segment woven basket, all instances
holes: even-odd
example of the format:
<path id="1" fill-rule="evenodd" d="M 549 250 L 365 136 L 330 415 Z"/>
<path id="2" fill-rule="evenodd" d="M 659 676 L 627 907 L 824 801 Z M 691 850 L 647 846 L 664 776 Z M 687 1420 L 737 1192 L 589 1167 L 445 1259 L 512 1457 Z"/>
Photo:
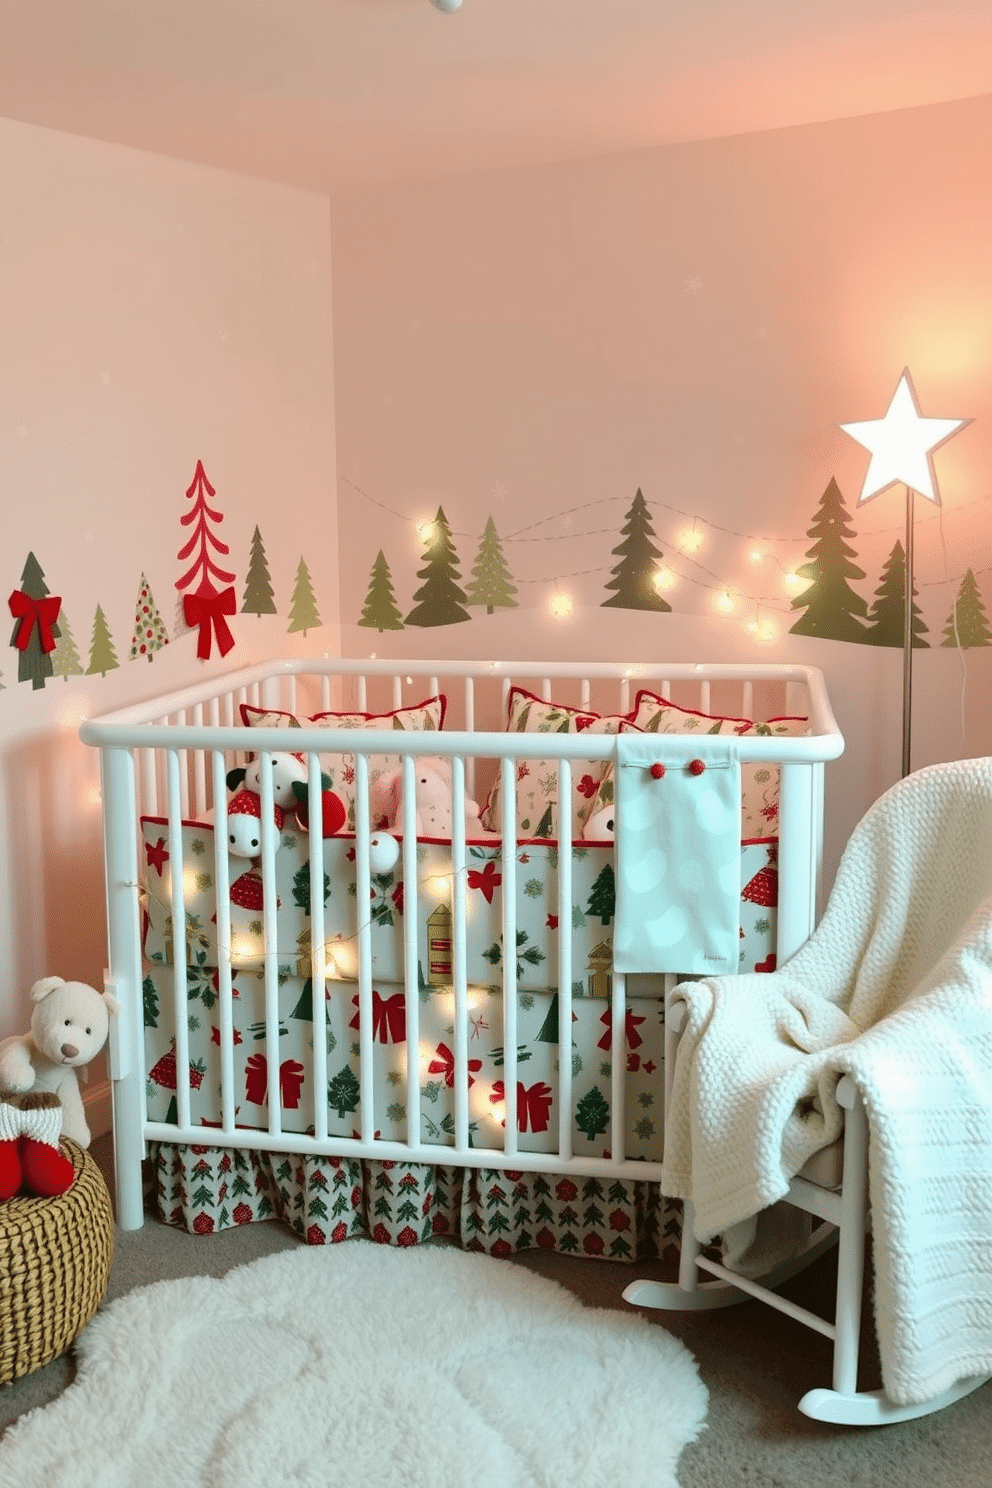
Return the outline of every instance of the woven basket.
<path id="1" fill-rule="evenodd" d="M 107 1289 L 114 1243 L 114 1221 L 109 1192 L 98 1166 L 88 1152 L 64 1137 L 60 1149 L 72 1161 L 76 1176 L 67 1193 L 50 1198 L 19 1196 L 0 1204 L 0 1385 L 29 1374 L 62 1354 L 94 1314 Z"/>

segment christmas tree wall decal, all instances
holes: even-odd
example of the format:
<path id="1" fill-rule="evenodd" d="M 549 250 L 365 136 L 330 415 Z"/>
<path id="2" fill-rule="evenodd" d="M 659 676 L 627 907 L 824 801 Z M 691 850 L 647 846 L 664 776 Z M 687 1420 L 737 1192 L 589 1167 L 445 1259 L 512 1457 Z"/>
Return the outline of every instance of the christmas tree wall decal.
<path id="1" fill-rule="evenodd" d="M 883 567 L 879 586 L 868 616 L 868 623 L 863 638 L 866 643 L 884 646 L 903 647 L 905 632 L 906 568 L 905 551 L 898 539 Z M 922 638 L 927 629 L 916 603 L 917 591 L 914 584 L 912 599 L 912 647 L 925 648 L 930 644 Z"/>
<path id="2" fill-rule="evenodd" d="M 302 632 L 305 636 L 310 629 L 319 628 L 322 624 L 317 608 L 312 583 L 307 565 L 301 555 L 298 567 L 291 600 L 288 633 Z"/>
<path id="3" fill-rule="evenodd" d="M 843 498 L 835 479 L 831 479 L 820 500 L 817 513 L 807 534 L 816 540 L 805 556 L 813 561 L 796 568 L 797 576 L 809 581 L 809 587 L 792 599 L 792 608 L 806 611 L 791 627 L 792 633 L 829 639 L 860 642 L 865 639 L 864 627 L 854 616 L 867 614 L 867 602 L 850 587 L 849 580 L 865 578 L 864 572 L 849 560 L 856 554 L 845 539 L 855 536 L 849 522 Z"/>
<path id="4" fill-rule="evenodd" d="M 67 681 L 70 675 L 82 675 L 84 671 L 69 622 L 64 610 L 61 610 L 59 620 L 60 635 L 52 655 L 53 674 Z"/>
<path id="5" fill-rule="evenodd" d="M 621 559 L 612 571 L 613 577 L 604 587 L 617 591 L 612 597 L 602 601 L 602 606 L 655 611 L 671 611 L 671 606 L 658 591 L 655 581 L 658 560 L 663 556 L 651 540 L 654 535 L 646 503 L 638 487 L 621 531 L 624 539 L 611 551 Z"/>
<path id="6" fill-rule="evenodd" d="M 101 606 L 97 605 L 92 630 L 89 665 L 86 670 L 86 675 L 93 675 L 97 673 L 104 677 L 109 670 L 117 669 L 119 664 L 111 635 Z"/>
<path id="7" fill-rule="evenodd" d="M 402 616 L 395 601 L 390 570 L 384 554 L 380 548 L 373 564 L 365 602 L 358 624 L 381 631 L 404 629 Z"/>
<path id="8" fill-rule="evenodd" d="M 259 529 L 257 524 L 252 535 L 249 562 L 243 598 L 242 613 L 251 613 L 257 616 L 277 613 L 265 551 Z"/>
<path id="9" fill-rule="evenodd" d="M 209 505 L 207 500 L 216 494 L 206 475 L 201 461 L 197 460 L 193 479 L 185 494 L 193 503 L 192 509 L 181 517 L 181 525 L 193 527 L 192 535 L 176 556 L 182 563 L 193 556 L 193 564 L 176 582 L 176 590 L 184 591 L 183 610 L 187 624 L 199 631 L 197 654 L 200 659 L 209 659 L 213 635 L 223 656 L 235 644 L 226 617 L 236 612 L 236 596 L 233 588 L 217 589 L 214 580 L 230 585 L 236 575 L 219 567 L 212 558 L 211 551 L 227 556 L 229 549 L 210 528 L 224 519 L 222 513 Z"/>
<path id="10" fill-rule="evenodd" d="M 150 662 L 154 653 L 168 643 L 169 636 L 154 599 L 146 576 L 142 571 L 135 607 L 135 615 L 129 659 L 144 657 Z"/>
<path id="11" fill-rule="evenodd" d="M 986 647 L 992 644 L 992 630 L 972 569 L 968 568 L 960 583 L 955 603 L 943 633 L 942 647 Z"/>
<path id="12" fill-rule="evenodd" d="M 496 607 L 505 608 L 518 607 L 518 603 L 513 597 L 517 592 L 517 587 L 513 584 L 493 518 L 489 515 L 472 571 L 472 581 L 468 589 L 467 603 L 471 605 L 484 605 L 488 614 L 492 614 Z"/>
<path id="13" fill-rule="evenodd" d="M 406 625 L 431 627 L 467 621 L 471 618 L 463 607 L 467 596 L 457 582 L 461 575 L 457 565 L 458 561 L 452 538 L 450 526 L 443 510 L 439 507 L 434 521 L 429 524 L 424 539 L 424 567 L 418 570 L 417 577 L 425 581 L 412 597 L 418 602 L 406 617 Z"/>
<path id="14" fill-rule="evenodd" d="M 33 690 L 43 688 L 47 678 L 53 675 L 52 654 L 60 634 L 58 621 L 61 605 L 60 597 L 50 595 L 43 572 L 33 553 L 29 551 L 21 576 L 21 588 L 11 593 L 7 604 L 15 621 L 10 643 L 18 652 L 18 681 L 31 681 Z"/>

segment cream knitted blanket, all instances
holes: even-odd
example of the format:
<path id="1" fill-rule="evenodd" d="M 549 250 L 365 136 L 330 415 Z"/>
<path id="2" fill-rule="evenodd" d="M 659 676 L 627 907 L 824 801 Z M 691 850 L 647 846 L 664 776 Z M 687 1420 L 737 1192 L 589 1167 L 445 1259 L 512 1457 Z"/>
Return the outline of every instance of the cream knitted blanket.
<path id="1" fill-rule="evenodd" d="M 931 1399 L 962 1377 L 992 1372 L 992 758 L 929 767 L 899 783 L 871 808 L 849 841 L 823 921 L 807 944 L 776 974 L 714 978 L 680 985 L 672 995 L 686 1002 L 688 1017 L 678 1052 L 665 1150 L 663 1190 L 695 1204 L 697 1238 L 709 1240 L 778 1201 L 809 1156 L 838 1137 L 843 1123 L 835 1092 L 840 1074 L 851 1073 L 865 1097 L 869 1124 L 869 1171 L 876 1278 L 876 1320 L 885 1390 L 900 1405 Z"/>

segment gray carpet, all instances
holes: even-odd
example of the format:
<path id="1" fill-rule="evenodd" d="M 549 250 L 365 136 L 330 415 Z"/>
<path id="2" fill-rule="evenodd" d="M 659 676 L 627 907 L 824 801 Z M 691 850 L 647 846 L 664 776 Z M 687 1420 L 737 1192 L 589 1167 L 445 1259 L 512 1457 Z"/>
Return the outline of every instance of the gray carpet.
<path id="1" fill-rule="evenodd" d="M 707 1430 L 684 1453 L 678 1474 L 683 1488 L 905 1488 L 986 1488 L 992 1481 L 992 1383 L 942 1412 L 918 1421 L 872 1430 L 830 1427 L 805 1419 L 795 1405 L 807 1388 L 829 1384 L 830 1347 L 826 1340 L 759 1303 L 749 1301 L 735 1308 L 696 1315 L 644 1311 L 643 1316 L 681 1338 L 694 1353 L 711 1396 Z M 148 1218 L 142 1230 L 118 1235 L 107 1300 L 141 1285 L 191 1274 L 223 1275 L 233 1267 L 282 1250 L 299 1247 L 301 1242 L 277 1222 L 253 1225 L 209 1237 L 192 1236 Z M 626 1308 L 621 1290 L 636 1275 L 661 1274 L 650 1261 L 637 1266 L 559 1256 L 536 1251 L 508 1260 L 558 1281 L 591 1306 Z M 50 1402 L 73 1381 L 72 1353 L 22 1380 L 0 1387 L 0 1431 L 23 1413 Z M 830 1310 L 834 1261 L 828 1256 L 783 1289 L 792 1298 L 825 1314 Z M 109 1137 L 95 1141 L 92 1150 L 114 1192 Z M 624 1442 L 617 1440 L 617 1482 L 623 1482 Z M 664 1410 L 664 1381 L 659 1380 L 658 1408 Z"/>

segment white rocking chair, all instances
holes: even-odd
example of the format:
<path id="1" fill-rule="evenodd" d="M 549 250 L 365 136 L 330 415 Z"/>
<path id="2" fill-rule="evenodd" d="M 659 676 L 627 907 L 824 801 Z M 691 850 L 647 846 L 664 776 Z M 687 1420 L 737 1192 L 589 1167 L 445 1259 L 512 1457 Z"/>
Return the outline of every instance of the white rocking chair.
<path id="1" fill-rule="evenodd" d="M 863 1296 L 865 1235 L 870 1222 L 868 1198 L 869 1122 L 856 1081 L 844 1074 L 836 1086 L 837 1103 L 844 1109 L 842 1138 L 815 1154 L 791 1181 L 785 1202 L 820 1220 L 802 1254 L 754 1281 L 705 1256 L 694 1235 L 694 1205 L 685 1200 L 678 1283 L 637 1280 L 624 1289 L 623 1298 L 636 1306 L 680 1310 L 710 1309 L 756 1298 L 830 1339 L 833 1345 L 832 1387 L 810 1389 L 799 1402 L 799 1409 L 809 1417 L 826 1422 L 856 1426 L 883 1425 L 923 1416 L 941 1409 L 987 1382 L 989 1374 L 964 1378 L 933 1399 L 910 1405 L 897 1405 L 882 1389 L 858 1391 L 859 1348 Z M 983 904 L 992 888 L 992 761 L 969 761 L 916 772 L 876 803 L 852 837 L 852 846 L 841 865 L 824 921 L 828 919 L 835 895 L 845 905 L 841 883 L 849 857 L 859 858 L 863 875 L 865 857 L 877 844 L 868 820 L 881 809 L 884 821 L 913 810 L 914 792 L 938 790 L 946 796 L 949 811 L 959 809 L 962 798 L 973 822 L 967 844 L 974 873 L 974 903 Z M 783 1298 L 773 1289 L 803 1269 L 833 1244 L 838 1246 L 838 1276 L 834 1319 L 829 1321 Z M 685 1003 L 677 997 L 670 1002 L 666 1032 L 665 1116 L 668 1132 L 678 1044 L 689 1013 Z M 814 933 L 809 948 L 825 929 L 834 946 L 843 937 L 848 924 L 835 913 L 829 930 L 824 922 Z M 932 847 L 937 878 L 955 844 L 949 837 Z M 858 957 L 857 926 L 852 925 L 851 958 Z M 900 791 L 899 801 L 888 802 Z"/>

